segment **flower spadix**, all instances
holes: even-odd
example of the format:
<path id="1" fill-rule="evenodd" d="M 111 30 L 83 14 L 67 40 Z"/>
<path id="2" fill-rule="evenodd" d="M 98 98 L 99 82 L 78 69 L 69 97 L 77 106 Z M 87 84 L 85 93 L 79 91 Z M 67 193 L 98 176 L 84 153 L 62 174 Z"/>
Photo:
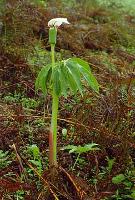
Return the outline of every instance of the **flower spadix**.
<path id="1" fill-rule="evenodd" d="M 68 20 L 66 19 L 68 18 L 53 18 L 55 19 L 51 19 L 48 23 L 49 28 L 50 26 L 49 33 L 49 43 L 53 45 L 57 44 L 56 43 L 57 35 L 57 29 L 60 25 L 65 24 L 69 24 Z"/>
<path id="2" fill-rule="evenodd" d="M 68 18 L 54 18 L 52 19 L 48 22 L 48 26 L 51 27 L 58 27 L 63 24 L 70 24 L 67 19 Z"/>

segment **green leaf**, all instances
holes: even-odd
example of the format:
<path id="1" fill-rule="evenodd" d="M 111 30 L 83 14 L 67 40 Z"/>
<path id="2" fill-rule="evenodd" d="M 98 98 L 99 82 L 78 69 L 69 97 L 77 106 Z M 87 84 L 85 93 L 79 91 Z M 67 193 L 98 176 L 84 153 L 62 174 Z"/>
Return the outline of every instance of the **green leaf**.
<path id="1" fill-rule="evenodd" d="M 96 147 L 99 145 L 95 143 L 89 143 L 91 144 L 86 144 L 85 147 L 89 149 L 91 149 L 94 150 L 92 149 L 96 150 L 100 150 L 100 148 Z"/>
<path id="2" fill-rule="evenodd" d="M 133 184 L 132 182 L 128 180 L 124 180 L 123 184 L 128 188 L 131 188 Z"/>
<path id="3" fill-rule="evenodd" d="M 99 150 L 98 146 L 97 148 L 98 144 L 94 143 L 90 143 L 92 144 L 87 144 L 83 146 L 68 145 L 65 147 L 63 148 L 71 151 L 68 152 L 71 153 L 79 153 L 77 154 L 85 153 L 89 151 L 92 151 Z"/>
<path id="4" fill-rule="evenodd" d="M 122 183 L 125 179 L 125 178 L 124 174 L 118 174 L 120 175 L 116 175 L 116 176 L 112 178 L 112 183 L 117 184 L 118 184 Z"/>
<path id="5" fill-rule="evenodd" d="M 95 92 L 99 92 L 99 85 L 95 77 L 92 73 L 90 69 L 90 68 L 89 64 L 85 61 L 79 58 L 73 58 L 69 59 L 71 63 L 73 60 L 76 66 L 76 68 L 78 68 L 83 77 L 88 84 Z"/>
<path id="6" fill-rule="evenodd" d="M 81 76 L 80 72 L 77 66 L 76 67 L 76 63 L 71 59 L 68 59 L 66 63 L 65 61 L 66 67 L 67 67 L 69 72 L 72 76 L 76 83 L 77 87 L 77 88 L 80 92 L 83 97 L 83 91 L 82 93 L 83 88 L 82 90 Z"/>
<path id="7" fill-rule="evenodd" d="M 37 145 L 35 144 L 34 144 L 30 146 L 29 145 L 28 150 L 32 152 L 34 159 L 38 159 L 40 156 L 40 151 Z"/>
<path id="8" fill-rule="evenodd" d="M 61 93 L 66 97 L 67 97 L 67 93 L 68 85 L 67 80 L 65 75 L 65 71 L 63 69 L 64 66 L 62 64 L 58 70 L 59 70 L 59 76 L 61 87 Z"/>
<path id="9" fill-rule="evenodd" d="M 116 160 L 117 159 L 113 158 L 112 159 L 107 156 L 107 158 L 108 166 L 106 168 L 109 172 L 110 173 Z"/>
<path id="10" fill-rule="evenodd" d="M 83 77 L 87 82 L 90 87 L 96 92 L 99 92 L 99 85 L 96 79 L 92 73 L 90 72 L 92 71 L 89 71 L 81 66 L 79 64 L 79 68 L 81 73 Z"/>
<path id="11" fill-rule="evenodd" d="M 50 84 L 51 83 L 53 82 L 56 94 L 59 96 L 63 94 L 66 98 L 67 96 L 68 90 L 69 88 L 74 95 L 78 89 L 82 96 L 83 94 L 83 89 L 81 79 L 82 78 L 86 81 L 91 88 L 97 92 L 99 92 L 99 87 L 98 83 L 96 79 L 90 70 L 90 68 L 87 62 L 79 58 L 73 58 L 57 63 L 56 63 L 53 69 L 53 74 L 52 71 L 52 66 L 51 64 L 41 69 L 35 83 L 36 90 L 40 88 L 45 96 L 47 92 L 47 82 L 51 80 Z"/>
<path id="12" fill-rule="evenodd" d="M 47 80 L 49 73 L 49 72 L 51 69 L 51 65 L 50 64 L 48 65 L 44 67 L 43 67 L 39 73 L 35 83 L 35 88 L 36 90 L 41 89 L 44 95 L 46 95 L 47 91 Z"/>
<path id="13" fill-rule="evenodd" d="M 132 190 L 131 196 L 134 200 L 135 198 L 135 190 Z"/>
<path id="14" fill-rule="evenodd" d="M 62 131 L 63 138 L 64 137 L 68 136 L 67 135 L 67 129 L 63 128 Z"/>
<path id="15" fill-rule="evenodd" d="M 68 150 L 73 148 L 77 146 L 74 145 L 68 145 L 62 148 L 64 150 Z"/>
<path id="16" fill-rule="evenodd" d="M 65 77 L 68 87 L 68 89 L 69 87 L 71 91 L 75 94 L 76 93 L 78 88 L 77 89 L 77 85 L 71 72 L 67 67 L 65 63 L 64 66 L 62 70 L 63 70 L 63 73 Z"/>
<path id="17" fill-rule="evenodd" d="M 82 66 L 84 66 L 82 67 L 89 71 L 91 71 L 90 68 L 89 64 L 87 64 L 89 63 L 79 58 L 71 58 L 71 60 L 72 60 L 78 64 Z"/>

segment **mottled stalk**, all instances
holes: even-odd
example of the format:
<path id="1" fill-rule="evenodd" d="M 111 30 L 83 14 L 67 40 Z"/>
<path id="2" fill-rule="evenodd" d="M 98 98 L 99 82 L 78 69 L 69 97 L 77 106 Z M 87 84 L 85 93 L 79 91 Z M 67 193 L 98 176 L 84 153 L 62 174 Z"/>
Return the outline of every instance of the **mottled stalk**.
<path id="1" fill-rule="evenodd" d="M 50 166 L 57 166 L 57 124 L 58 108 L 59 98 L 55 92 L 54 87 L 53 85 L 52 98 L 52 112 L 51 125 L 49 139 L 49 158 Z M 51 44 L 51 48 L 52 64 L 52 68 L 56 67 L 55 66 L 55 45 L 53 44 Z"/>

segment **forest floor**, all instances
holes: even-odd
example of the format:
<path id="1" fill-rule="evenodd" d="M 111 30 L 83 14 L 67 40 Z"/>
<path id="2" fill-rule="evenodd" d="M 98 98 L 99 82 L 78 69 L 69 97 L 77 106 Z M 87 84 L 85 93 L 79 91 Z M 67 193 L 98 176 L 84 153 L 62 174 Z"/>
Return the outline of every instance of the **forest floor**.
<path id="1" fill-rule="evenodd" d="M 16 1 L 6 8 L 1 18 L 3 23 L 3 30 L 0 36 L 0 67 L 1 89 L 0 112 L 0 199 L 6 200 L 15 199 L 38 200 L 36 199 L 87 200 L 107 200 L 120 199 L 131 200 L 135 198 L 135 172 L 134 168 L 135 162 L 135 36 L 135 17 L 108 9 L 101 7 L 94 7 L 85 11 L 80 7 L 72 9 L 62 9 L 58 3 L 55 7 L 50 6 L 44 9 L 39 5 L 24 4 Z M 76 56 L 85 59 L 89 64 L 100 85 L 100 91 L 98 95 L 93 92 L 86 86 L 85 89 L 85 94 L 82 98 L 79 94 L 60 99 L 58 126 L 58 174 L 57 183 L 54 184 L 50 179 L 48 167 L 48 149 L 49 143 L 48 138 L 51 115 L 51 95 L 44 98 L 40 92 L 36 95 L 34 83 L 40 68 L 50 62 L 50 47 L 48 44 L 48 33 L 47 22 L 54 17 L 67 17 L 71 24 L 68 26 L 62 26 L 58 31 L 58 42 L 56 48 L 56 60 Z M 81 154 L 75 165 L 77 154 L 70 153 L 66 150 L 62 150 L 63 147 L 69 145 L 83 146 L 92 142 L 99 145 L 100 150 L 95 151 L 91 151 Z"/>

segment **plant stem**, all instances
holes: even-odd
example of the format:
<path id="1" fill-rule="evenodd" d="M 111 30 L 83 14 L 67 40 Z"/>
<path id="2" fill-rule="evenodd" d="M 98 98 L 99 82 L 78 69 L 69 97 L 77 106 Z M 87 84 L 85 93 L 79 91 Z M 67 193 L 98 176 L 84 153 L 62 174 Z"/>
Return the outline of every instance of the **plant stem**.
<path id="1" fill-rule="evenodd" d="M 59 100 L 57 95 L 55 93 L 53 89 L 53 93 L 52 98 L 53 98 L 52 107 L 52 114 L 51 125 L 52 139 L 53 139 L 52 142 L 53 155 L 52 162 L 53 165 L 57 165 L 57 122 L 58 108 L 58 104 Z"/>
<path id="2" fill-rule="evenodd" d="M 72 168 L 72 172 L 73 171 L 79 158 L 80 157 L 80 153 L 79 153 L 74 164 Z"/>
<path id="3" fill-rule="evenodd" d="M 49 159 L 50 165 L 55 166 L 57 166 L 57 124 L 58 108 L 59 98 L 56 94 L 54 89 L 54 85 L 53 87 L 52 98 L 52 110 L 51 127 L 49 139 L 49 150 L 50 154 Z M 51 44 L 51 48 L 52 60 L 52 68 L 56 67 L 55 66 L 55 45 L 53 44 Z"/>

